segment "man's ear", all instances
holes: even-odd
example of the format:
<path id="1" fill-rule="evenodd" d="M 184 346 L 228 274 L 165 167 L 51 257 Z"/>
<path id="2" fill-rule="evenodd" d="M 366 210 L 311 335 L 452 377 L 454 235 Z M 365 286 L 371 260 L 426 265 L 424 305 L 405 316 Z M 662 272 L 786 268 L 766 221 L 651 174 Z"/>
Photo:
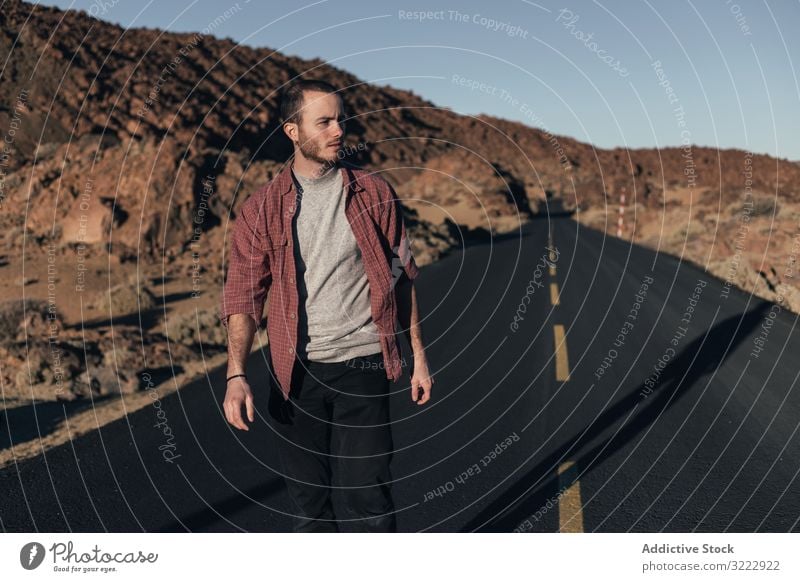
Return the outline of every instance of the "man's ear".
<path id="1" fill-rule="evenodd" d="M 298 127 L 296 123 L 292 122 L 287 122 L 283 124 L 283 130 L 289 139 L 294 143 L 298 141 Z"/>

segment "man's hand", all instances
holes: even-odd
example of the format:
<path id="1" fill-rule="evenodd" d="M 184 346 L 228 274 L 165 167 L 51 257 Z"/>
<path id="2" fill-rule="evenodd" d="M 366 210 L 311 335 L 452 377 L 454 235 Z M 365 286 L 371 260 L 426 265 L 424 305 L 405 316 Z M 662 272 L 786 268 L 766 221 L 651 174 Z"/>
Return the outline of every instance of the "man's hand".
<path id="1" fill-rule="evenodd" d="M 249 431 L 249 427 L 245 423 L 242 417 L 241 412 L 242 404 L 246 406 L 247 418 L 250 422 L 254 422 L 254 408 L 253 397 L 249 385 L 244 377 L 238 377 L 231 380 L 228 384 L 223 405 L 227 421 L 235 427 L 242 430 Z"/>
<path id="2" fill-rule="evenodd" d="M 419 355 L 415 355 L 414 360 L 414 367 L 411 382 L 412 399 L 419 405 L 425 404 L 430 399 L 431 389 L 434 382 L 433 377 L 429 374 L 426 356 L 424 352 Z M 423 392 L 421 396 L 419 394 L 420 388 Z"/>

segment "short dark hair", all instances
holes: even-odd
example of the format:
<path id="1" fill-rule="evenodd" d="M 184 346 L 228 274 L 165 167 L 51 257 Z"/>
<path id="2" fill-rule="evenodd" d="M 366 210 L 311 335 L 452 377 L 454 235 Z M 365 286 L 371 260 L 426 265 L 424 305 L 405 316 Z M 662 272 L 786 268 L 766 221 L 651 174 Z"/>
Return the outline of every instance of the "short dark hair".
<path id="1" fill-rule="evenodd" d="M 288 122 L 300 123 L 301 117 L 301 111 L 304 99 L 304 92 L 309 91 L 315 91 L 330 94 L 337 94 L 341 100 L 338 90 L 332 85 L 326 81 L 315 79 L 304 79 L 293 82 L 282 91 L 280 102 L 280 121 L 282 125 Z"/>

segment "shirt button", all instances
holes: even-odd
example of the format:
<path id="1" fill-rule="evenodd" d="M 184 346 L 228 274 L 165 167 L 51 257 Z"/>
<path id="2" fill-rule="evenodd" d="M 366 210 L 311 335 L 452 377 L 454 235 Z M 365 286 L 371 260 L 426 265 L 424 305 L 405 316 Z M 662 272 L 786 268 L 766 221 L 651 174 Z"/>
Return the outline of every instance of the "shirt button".
<path id="1" fill-rule="evenodd" d="M 289 353 L 291 354 L 294 353 L 294 349 L 290 347 L 289 349 Z"/>
<path id="2" fill-rule="evenodd" d="M 294 277 L 290 276 L 289 278 L 289 282 L 292 283 L 296 282 L 294 281 Z"/>
<path id="3" fill-rule="evenodd" d="M 291 313 L 290 316 L 291 319 L 295 319 L 295 313 Z"/>

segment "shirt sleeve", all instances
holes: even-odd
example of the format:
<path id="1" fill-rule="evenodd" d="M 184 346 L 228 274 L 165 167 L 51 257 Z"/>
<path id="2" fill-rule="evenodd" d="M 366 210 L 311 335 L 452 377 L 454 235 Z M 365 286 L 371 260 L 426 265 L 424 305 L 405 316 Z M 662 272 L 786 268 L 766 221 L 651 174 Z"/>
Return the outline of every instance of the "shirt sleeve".
<path id="1" fill-rule="evenodd" d="M 230 259 L 218 314 L 223 326 L 227 329 L 229 316 L 238 313 L 248 314 L 255 322 L 257 328 L 265 328 L 261 323 L 263 310 L 267 294 L 272 282 L 272 277 L 267 253 L 266 233 L 259 232 L 258 225 L 266 223 L 259 219 L 258 198 L 254 197 L 245 201 L 232 229 Z"/>
<path id="2" fill-rule="evenodd" d="M 410 281 L 417 277 L 419 270 L 414 258 L 406 232 L 401 203 L 391 185 L 386 182 L 391 197 L 384 206 L 383 223 L 384 231 L 391 246 L 392 255 L 391 264 L 391 270 L 396 283 L 398 278 L 404 274 Z"/>

